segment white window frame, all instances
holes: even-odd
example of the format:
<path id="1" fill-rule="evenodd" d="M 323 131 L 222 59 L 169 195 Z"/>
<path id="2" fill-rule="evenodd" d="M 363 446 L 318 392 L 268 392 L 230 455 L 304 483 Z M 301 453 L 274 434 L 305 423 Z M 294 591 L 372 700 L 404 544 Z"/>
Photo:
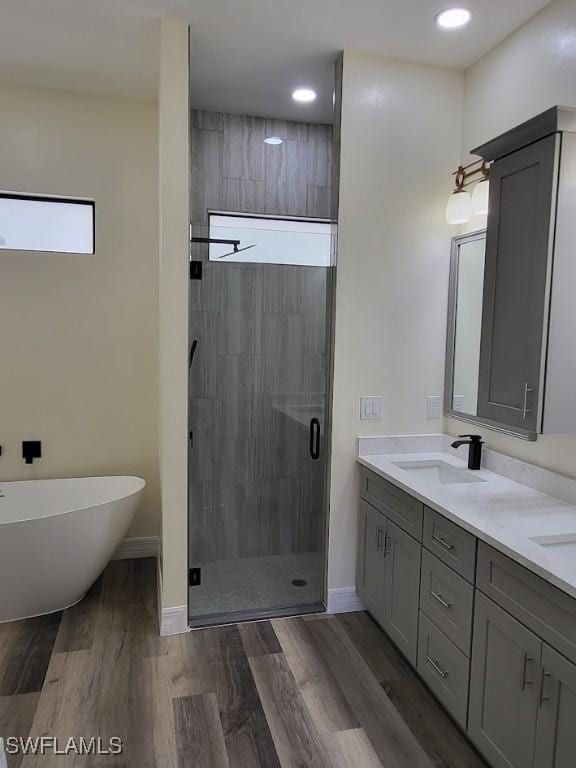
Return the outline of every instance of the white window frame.
<path id="1" fill-rule="evenodd" d="M 56 195 L 38 194 L 33 194 L 2 190 L 0 193 L 0 199 L 17 200 L 58 204 L 68 204 L 86 206 L 90 208 L 92 213 L 91 220 L 91 243 L 92 249 L 88 251 L 63 250 L 46 248 L 36 248 L 32 249 L 20 248 L 11 248 L 0 243 L 0 252 L 5 251 L 10 251 L 30 253 L 62 253 L 82 255 L 94 255 L 96 251 L 96 221 L 95 200 L 90 198 L 80 198 Z"/>

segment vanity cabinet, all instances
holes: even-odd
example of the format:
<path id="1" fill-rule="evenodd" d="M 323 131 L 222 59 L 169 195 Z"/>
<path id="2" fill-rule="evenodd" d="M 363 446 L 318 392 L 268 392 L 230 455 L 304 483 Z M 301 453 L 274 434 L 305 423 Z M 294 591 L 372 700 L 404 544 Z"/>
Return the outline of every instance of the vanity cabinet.
<path id="1" fill-rule="evenodd" d="M 413 665 L 425 683 L 494 768 L 573 768 L 576 764 L 576 600 L 484 542 L 375 473 L 363 468 L 359 509 L 357 590 L 367 609 Z"/>
<path id="2" fill-rule="evenodd" d="M 538 712 L 534 766 L 538 768 L 573 768 L 576 758 L 576 739 L 574 732 L 576 725 L 576 666 L 544 643 L 543 649 L 538 694 Z"/>
<path id="3" fill-rule="evenodd" d="M 472 420 L 534 439 L 538 433 L 576 433 L 576 349 L 572 340 L 576 316 L 573 289 L 576 279 L 576 265 L 573 255 L 573 244 L 576 238 L 576 188 L 573 181 L 576 170 L 576 110 L 555 107 L 472 151 L 490 163 L 490 199 L 487 228 L 478 383 L 477 409 Z"/>
<path id="4" fill-rule="evenodd" d="M 384 541 L 386 522 L 386 518 L 368 503 L 361 499 L 358 538 L 357 571 L 357 591 L 363 601 L 365 606 L 378 621 L 382 624 L 383 618 L 385 576 Z"/>
<path id="5" fill-rule="evenodd" d="M 382 626 L 412 664 L 416 665 L 420 578 L 421 544 L 389 520 L 386 527 L 384 548 L 385 566 L 385 578 Z"/>
<path id="6" fill-rule="evenodd" d="M 416 666 L 420 578 L 421 542 L 405 530 L 422 533 L 423 505 L 415 499 L 381 478 L 369 472 L 363 472 L 360 508 L 357 571 L 357 590 L 368 609 L 412 664 Z M 372 504 L 378 504 L 378 509 Z"/>
<path id="7" fill-rule="evenodd" d="M 542 644 L 538 637 L 479 592 L 476 599 L 470 690 L 469 735 L 494 768 L 526 768 L 532 765 L 535 743 L 535 731 L 538 697 L 538 671 Z"/>
<path id="8" fill-rule="evenodd" d="M 576 666 L 541 640 L 531 631 L 479 592 L 477 596 L 470 692 L 469 735 L 495 768 L 524 768 L 532 765 L 536 768 L 573 768 L 576 752 Z"/>

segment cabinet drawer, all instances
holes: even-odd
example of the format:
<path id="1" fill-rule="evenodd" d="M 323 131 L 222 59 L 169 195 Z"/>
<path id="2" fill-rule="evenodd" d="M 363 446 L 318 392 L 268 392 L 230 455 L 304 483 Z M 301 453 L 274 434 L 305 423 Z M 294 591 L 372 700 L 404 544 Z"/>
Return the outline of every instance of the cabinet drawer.
<path id="1" fill-rule="evenodd" d="M 423 504 L 416 499 L 377 475 L 363 468 L 361 479 L 361 496 L 384 514 L 401 528 L 418 540 L 422 541 L 423 509 Z"/>
<path id="2" fill-rule="evenodd" d="M 430 551 L 473 584 L 476 560 L 476 538 L 471 534 L 445 518 L 430 508 L 425 506 L 423 540 L 424 545 Z"/>
<path id="3" fill-rule="evenodd" d="M 570 660 L 576 663 L 576 600 L 567 595 L 514 561 L 480 541 L 478 553 L 478 564 L 476 582 L 479 589 Z"/>
<path id="4" fill-rule="evenodd" d="M 466 729 L 468 698 L 469 676 L 469 660 L 427 617 L 424 613 L 420 612 L 419 625 L 419 640 L 417 669 L 423 679 L 445 707 L 462 727 Z"/>
<path id="5" fill-rule="evenodd" d="M 420 608 L 466 656 L 470 655 L 474 593 L 473 586 L 430 553 L 423 549 L 422 558 L 420 592 Z"/>

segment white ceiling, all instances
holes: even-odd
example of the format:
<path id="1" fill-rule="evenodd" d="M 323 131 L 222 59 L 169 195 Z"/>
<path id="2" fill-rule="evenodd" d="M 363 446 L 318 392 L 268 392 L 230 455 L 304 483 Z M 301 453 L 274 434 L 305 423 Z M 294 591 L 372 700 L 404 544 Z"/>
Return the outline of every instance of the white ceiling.
<path id="1" fill-rule="evenodd" d="M 191 22 L 191 74 L 192 102 L 200 107 L 296 119 L 329 121 L 332 101 L 332 63 L 338 51 L 346 48 L 413 61 L 463 68 L 475 61 L 547 4 L 550 0 L 460 0 L 473 11 L 473 20 L 467 29 L 449 33 L 435 28 L 434 14 L 452 3 L 445 0 L 0 0 L 0 79 L 9 82 L 142 98 L 155 98 L 157 85 L 158 51 L 158 19 L 165 14 L 184 17 Z M 297 106 L 288 97 L 293 87 L 306 84 L 316 88 L 321 96 L 313 106 Z"/>

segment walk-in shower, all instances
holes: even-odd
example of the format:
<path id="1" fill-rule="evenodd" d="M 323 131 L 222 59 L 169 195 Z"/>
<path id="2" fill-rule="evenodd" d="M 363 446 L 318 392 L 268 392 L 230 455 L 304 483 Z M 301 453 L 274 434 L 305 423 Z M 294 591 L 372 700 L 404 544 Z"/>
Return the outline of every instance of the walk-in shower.
<path id="1" fill-rule="evenodd" d="M 331 126 L 191 110 L 191 254 L 189 330 L 189 609 L 191 625 L 322 610 L 324 595 L 324 548 L 326 529 L 326 492 L 334 235 L 331 205 L 333 138 Z M 263 139 L 272 133 L 284 141 L 270 146 Z"/>

